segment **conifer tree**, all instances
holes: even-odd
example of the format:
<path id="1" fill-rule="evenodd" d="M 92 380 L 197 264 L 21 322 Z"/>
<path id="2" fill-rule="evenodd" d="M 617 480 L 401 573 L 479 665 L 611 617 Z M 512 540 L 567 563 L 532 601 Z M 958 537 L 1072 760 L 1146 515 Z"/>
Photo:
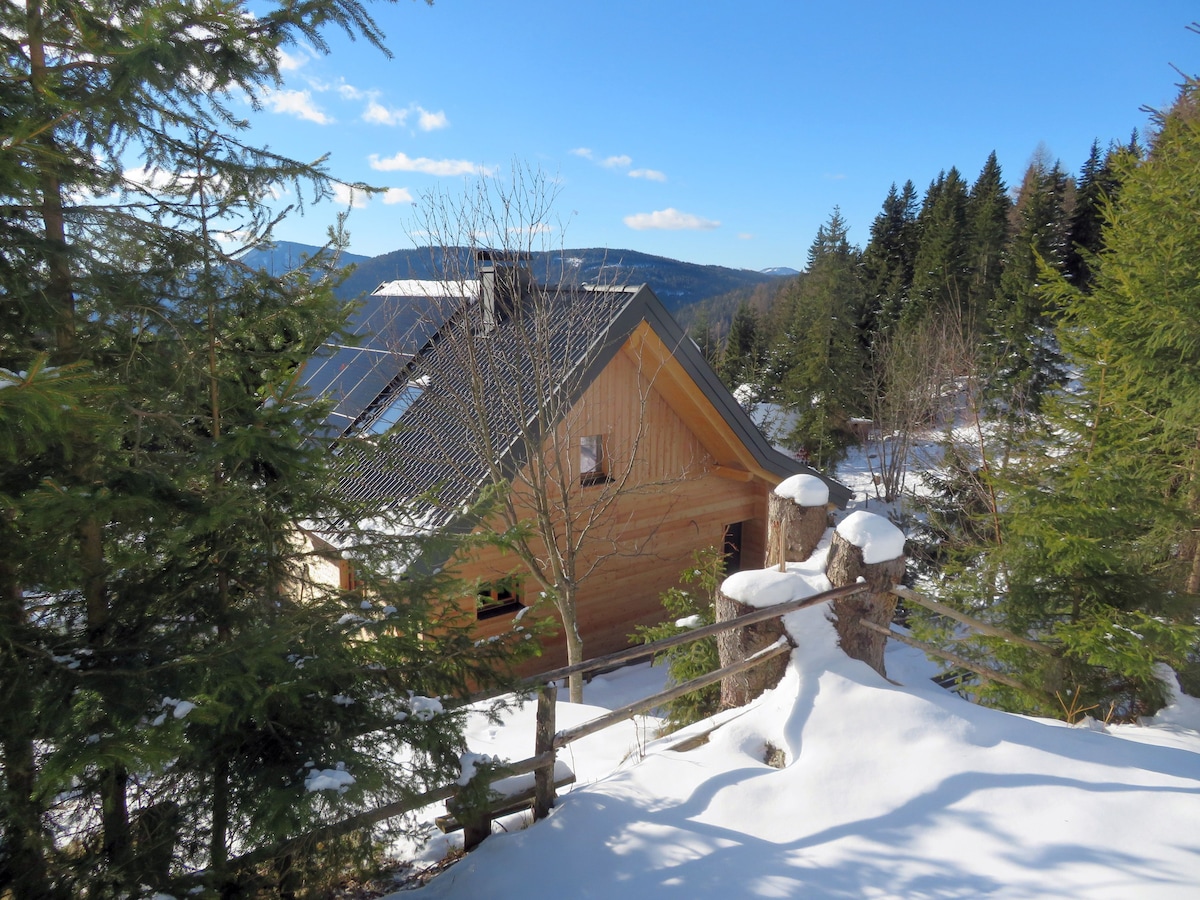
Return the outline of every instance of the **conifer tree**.
<path id="1" fill-rule="evenodd" d="M 855 311 L 861 308 L 861 288 L 857 273 L 860 251 L 848 242 L 846 223 L 836 207 L 827 222 L 821 226 L 810 248 L 805 276 L 798 284 L 779 356 L 790 363 L 781 380 L 785 403 L 798 413 L 791 440 L 809 453 L 816 465 L 828 465 L 837 460 L 848 436 L 846 427 L 849 417 L 861 414 L 862 359 L 855 331 Z"/>
<path id="2" fill-rule="evenodd" d="M 1004 490 L 1002 538 L 977 569 L 996 590 L 990 612 L 1012 627 L 1058 643 L 1058 656 L 1046 660 L 994 645 L 984 652 L 1057 699 L 1047 702 L 990 688 L 986 693 L 1003 705 L 1063 716 L 1134 717 L 1152 712 L 1165 700 L 1159 662 L 1181 667 L 1196 658 L 1200 633 L 1195 620 L 1200 604 L 1200 446 L 1196 424 L 1200 419 L 1200 282 L 1191 249 L 1200 245 L 1200 87 L 1191 79 L 1165 117 L 1146 160 L 1122 153 L 1115 169 L 1122 186 L 1115 202 L 1102 201 L 1105 221 L 1090 292 L 1045 265 L 1040 270 L 1050 305 L 1063 308 L 1061 341 L 1079 378 L 1079 389 L 1046 400 L 1049 429 L 1019 455 Z"/>
<path id="3" fill-rule="evenodd" d="M 1011 203 L 994 150 L 989 156 L 969 194 L 967 208 L 967 223 L 969 234 L 969 258 L 970 278 L 967 303 L 964 318 L 976 336 L 982 332 L 999 289 L 1005 252 L 1008 242 L 1008 221 Z"/>
<path id="4" fill-rule="evenodd" d="M 757 312 L 746 302 L 741 302 L 734 313 L 721 361 L 720 372 L 725 383 L 732 390 L 749 381 L 756 382 L 761 375 L 762 361 L 760 324 Z"/>
<path id="5" fill-rule="evenodd" d="M 1132 154 L 1135 159 L 1141 157 L 1136 135 L 1127 147 L 1111 144 L 1105 153 L 1101 154 L 1098 140 L 1094 142 L 1077 181 L 1074 209 L 1071 213 L 1068 229 L 1068 246 L 1063 269 L 1076 286 L 1085 291 L 1090 288 L 1093 275 L 1090 261 L 1101 250 L 1104 204 L 1116 202 L 1120 185 L 1116 172 L 1118 159 L 1125 154 Z"/>
<path id="6" fill-rule="evenodd" d="M 967 301 L 970 266 L 967 221 L 968 195 L 966 185 L 957 169 L 952 167 L 948 172 L 941 173 L 928 189 L 917 219 L 919 242 L 913 265 L 913 276 L 910 299 L 901 317 L 906 324 L 916 325 L 928 316 L 962 310 Z"/>
<path id="7" fill-rule="evenodd" d="M 408 717 L 409 691 L 434 697 L 464 689 L 469 678 L 486 679 L 490 647 L 473 652 L 460 631 L 437 627 L 429 603 L 445 581 L 412 576 L 401 586 L 372 574 L 418 551 L 398 526 L 366 532 L 356 524 L 376 515 L 337 496 L 331 455 L 311 440 L 323 410 L 296 393 L 296 366 L 343 319 L 320 255 L 301 270 L 270 277 L 245 270 L 227 248 L 234 233 L 265 241 L 281 212 L 265 204 L 281 185 L 311 197 L 331 192 L 325 171 L 246 144 L 226 102 L 235 90 L 256 96 L 277 82 L 280 45 L 301 38 L 323 48 L 322 29 L 332 24 L 380 45 L 380 32 L 356 0 L 307 0 L 249 9 L 238 3 L 31 0 L 0 10 L 8 136 L 0 149 L 0 605 L 0 742 L 5 776 L 0 788 L 0 894 L 27 897 L 134 895 L 145 885 L 166 891 L 186 869 L 203 870 L 213 891 L 235 891 L 234 856 L 254 841 L 275 842 L 376 798 L 394 797 L 455 770 L 459 740 L 454 716 Z M 303 535 L 314 526 L 336 534 L 370 592 L 369 601 L 312 572 L 331 565 Z M 417 747 L 409 772 L 389 782 L 382 742 Z M 305 774 L 340 763 L 345 795 L 316 790 Z M 356 738 L 380 725 L 390 728 L 374 743 Z"/>
<path id="8" fill-rule="evenodd" d="M 862 275 L 864 286 L 864 306 L 858 317 L 860 342 L 867 350 L 871 347 L 877 334 L 887 331 L 898 322 L 908 301 L 913 275 L 913 267 L 917 246 L 916 215 L 916 189 L 910 179 L 899 192 L 892 183 L 881 210 L 872 223 L 869 242 L 863 252 Z"/>
<path id="9" fill-rule="evenodd" d="M 1027 414 L 1039 410 L 1043 395 L 1065 377 L 1054 329 L 1057 311 L 1040 289 L 1042 270 L 1061 271 L 1066 258 L 1068 217 L 1075 186 L 1057 162 L 1051 164 L 1039 154 L 1026 170 L 1018 198 L 1012 209 L 1011 238 L 999 287 L 999 296 L 993 305 L 990 325 L 997 378 L 992 388 L 1013 419 L 1023 420 Z"/>

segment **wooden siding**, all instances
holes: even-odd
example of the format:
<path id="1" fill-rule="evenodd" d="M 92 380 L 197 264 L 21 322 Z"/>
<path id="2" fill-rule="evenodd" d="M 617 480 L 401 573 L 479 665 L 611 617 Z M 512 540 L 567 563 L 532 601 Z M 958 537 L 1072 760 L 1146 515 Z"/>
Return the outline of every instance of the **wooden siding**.
<path id="1" fill-rule="evenodd" d="M 673 586 L 697 549 L 722 546 L 726 526 L 743 522 L 743 567 L 761 566 L 765 548 L 767 495 L 776 479 L 746 462 L 749 456 L 716 415 L 701 414 L 712 406 L 690 379 L 682 379 L 673 358 L 645 336 L 631 340 L 594 380 L 546 444 L 546 454 L 563 456 L 569 495 L 564 507 L 586 516 L 590 497 L 603 497 L 614 485 L 580 486 L 577 474 L 579 437 L 586 435 L 602 435 L 608 474 L 628 477 L 623 490 L 614 497 L 601 522 L 593 523 L 593 541 L 582 548 L 585 559 L 618 551 L 581 583 L 578 612 L 587 657 L 622 649 L 636 626 L 663 620 L 659 594 Z M 521 570 L 519 561 L 493 550 L 479 550 L 472 559 L 459 559 L 454 569 L 465 578 L 492 581 Z M 530 672 L 566 663 L 561 639 L 545 641 L 543 657 L 526 667 Z M 512 628 L 511 614 L 478 622 L 477 632 L 483 638 Z M 539 587 L 532 577 L 520 579 L 527 602 L 537 598 Z M 513 481 L 518 497 L 529 470 Z M 472 610 L 476 598 L 462 599 L 464 613 Z M 678 413 L 680 407 L 693 418 L 688 422 Z"/>

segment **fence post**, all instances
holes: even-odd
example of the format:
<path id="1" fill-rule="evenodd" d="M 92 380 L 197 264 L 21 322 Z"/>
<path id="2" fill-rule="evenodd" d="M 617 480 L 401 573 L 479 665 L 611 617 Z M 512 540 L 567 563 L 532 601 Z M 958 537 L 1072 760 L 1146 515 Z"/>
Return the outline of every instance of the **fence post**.
<path id="1" fill-rule="evenodd" d="M 556 683 L 551 682 L 542 686 L 538 695 L 534 756 L 547 752 L 551 754 L 549 763 L 535 771 L 535 795 L 533 809 L 533 817 L 535 821 L 546 818 L 555 800 L 554 776 L 555 768 L 554 739 L 556 731 L 556 701 L 558 689 Z"/>
<path id="2" fill-rule="evenodd" d="M 801 562 L 807 560 L 816 548 L 828 526 L 828 486 L 814 475 L 799 474 L 784 480 L 768 494 L 768 525 L 767 552 L 764 568 L 778 567 L 779 571 L 786 571 L 786 562 Z"/>
<path id="3" fill-rule="evenodd" d="M 719 665 L 724 668 L 742 661 L 773 644 L 787 634 L 780 616 L 765 620 L 726 631 L 717 635 L 717 646 Z M 787 668 L 788 657 L 784 655 L 772 661 L 722 679 L 720 693 L 721 708 L 730 708 L 743 706 L 767 690 L 777 685 Z M 726 622 L 753 611 L 751 607 L 718 590 L 715 602 L 715 617 L 717 622 Z"/>
<path id="4" fill-rule="evenodd" d="M 830 547 L 826 571 L 830 583 L 836 587 L 855 584 L 861 579 L 867 587 L 866 592 L 836 600 L 833 605 L 835 627 L 841 648 L 847 655 L 865 662 L 886 678 L 884 656 L 888 631 L 897 603 L 897 597 L 892 591 L 893 586 L 901 581 L 905 571 L 904 534 L 885 518 L 863 511 L 851 513 L 836 529 Z M 881 631 L 862 625 L 864 621 L 880 626 Z"/>

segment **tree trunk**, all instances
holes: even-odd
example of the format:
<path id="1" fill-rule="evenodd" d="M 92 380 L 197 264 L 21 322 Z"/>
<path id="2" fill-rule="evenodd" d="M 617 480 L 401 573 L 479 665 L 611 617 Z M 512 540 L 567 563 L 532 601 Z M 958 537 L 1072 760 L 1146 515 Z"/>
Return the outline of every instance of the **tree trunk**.
<path id="1" fill-rule="evenodd" d="M 742 661 L 757 652 L 775 643 L 786 633 L 780 617 L 717 634 L 718 659 L 721 667 Z M 721 707 L 726 708 L 741 707 L 778 684 L 786 669 L 789 658 L 786 654 L 745 671 L 721 680 Z M 728 621 L 752 611 L 753 607 L 748 606 L 718 591 L 715 603 L 716 622 Z"/>
<path id="2" fill-rule="evenodd" d="M 789 561 L 800 562 L 808 559 L 816 548 L 829 525 L 826 505 L 807 507 L 798 505 L 792 498 L 781 497 L 773 491 L 768 496 L 768 531 L 765 567 L 769 568 Z"/>
<path id="3" fill-rule="evenodd" d="M 0 718 L 0 759 L 3 765 L 3 792 L 0 807 L 6 810 L 2 839 L 7 849 L 9 872 L 8 885 L 15 900 L 38 900 L 66 895 L 51 888 L 45 848 L 49 843 L 42 821 L 43 809 L 35 798 L 36 778 L 35 742 L 37 738 L 33 690 L 25 689 L 8 692 L 4 711 Z M 4 604 L 2 620 L 8 639 L 0 650 L 0 667 L 10 684 L 17 684 L 30 676 L 26 657 L 19 651 L 20 635 L 25 619 L 22 595 L 12 570 L 6 561 L 0 561 L 2 599 Z"/>
<path id="4" fill-rule="evenodd" d="M 833 601 L 835 624 L 841 648 L 851 657 L 865 662 L 886 678 L 884 659 L 886 636 L 860 625 L 860 619 L 888 628 L 890 624 L 899 598 L 889 590 L 903 578 L 906 558 L 902 557 L 869 565 L 864 562 L 862 550 L 834 532 L 827 565 L 827 576 L 834 587 L 850 586 L 863 577 L 868 587 L 868 592 Z"/>
<path id="5" fill-rule="evenodd" d="M 584 662 L 584 647 L 579 628 L 573 591 L 559 594 L 558 605 L 561 619 L 563 623 L 568 665 L 572 666 Z M 574 673 L 568 678 L 569 702 L 582 704 L 583 700 L 583 685 L 584 681 L 582 673 Z"/>

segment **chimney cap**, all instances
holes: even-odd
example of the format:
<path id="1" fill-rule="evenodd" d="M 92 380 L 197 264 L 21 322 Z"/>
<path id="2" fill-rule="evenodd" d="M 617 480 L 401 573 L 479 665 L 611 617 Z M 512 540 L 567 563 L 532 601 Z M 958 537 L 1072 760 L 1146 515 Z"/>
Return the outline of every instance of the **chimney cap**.
<path id="1" fill-rule="evenodd" d="M 476 262 L 482 264 L 514 264 L 518 265 L 530 263 L 531 259 L 531 254 L 525 252 L 488 249 L 476 249 L 475 254 Z"/>

